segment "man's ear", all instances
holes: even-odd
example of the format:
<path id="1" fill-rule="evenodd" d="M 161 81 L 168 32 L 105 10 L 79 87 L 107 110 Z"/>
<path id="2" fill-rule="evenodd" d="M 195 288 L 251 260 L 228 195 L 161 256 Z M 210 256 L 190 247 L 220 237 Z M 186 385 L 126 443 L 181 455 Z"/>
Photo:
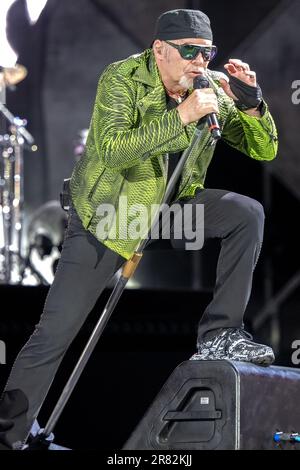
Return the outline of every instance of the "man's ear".
<path id="1" fill-rule="evenodd" d="M 160 40 L 155 40 L 153 44 L 153 49 L 156 57 L 161 60 L 163 57 L 163 42 Z"/>

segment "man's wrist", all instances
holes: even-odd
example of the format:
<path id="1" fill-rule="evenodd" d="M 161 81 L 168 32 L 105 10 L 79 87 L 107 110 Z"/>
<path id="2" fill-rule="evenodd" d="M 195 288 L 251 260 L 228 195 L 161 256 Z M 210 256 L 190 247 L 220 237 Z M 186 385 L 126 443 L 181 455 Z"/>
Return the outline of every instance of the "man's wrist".
<path id="1" fill-rule="evenodd" d="M 189 123 L 187 119 L 179 106 L 176 109 L 177 112 L 184 127 L 188 125 Z"/>
<path id="2" fill-rule="evenodd" d="M 262 115 L 260 111 L 256 108 L 252 108 L 244 111 L 241 111 L 250 116 L 257 117 L 262 117 Z"/>
<path id="3" fill-rule="evenodd" d="M 243 109 L 240 110 L 242 111 L 248 115 L 250 116 L 257 117 L 259 118 L 263 116 L 263 111 L 262 113 L 263 107 L 263 100 L 260 100 L 262 101 L 258 104 L 259 105 L 253 108 Z"/>

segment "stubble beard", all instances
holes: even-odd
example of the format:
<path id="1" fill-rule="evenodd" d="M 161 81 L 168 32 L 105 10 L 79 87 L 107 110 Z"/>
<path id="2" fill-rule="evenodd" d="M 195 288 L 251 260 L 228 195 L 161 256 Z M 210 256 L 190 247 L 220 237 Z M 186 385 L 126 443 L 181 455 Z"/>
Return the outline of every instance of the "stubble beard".
<path id="1" fill-rule="evenodd" d="M 187 90 L 191 88 L 193 88 L 193 79 L 189 78 L 184 75 L 180 78 L 179 83 L 179 84 L 183 89 Z"/>

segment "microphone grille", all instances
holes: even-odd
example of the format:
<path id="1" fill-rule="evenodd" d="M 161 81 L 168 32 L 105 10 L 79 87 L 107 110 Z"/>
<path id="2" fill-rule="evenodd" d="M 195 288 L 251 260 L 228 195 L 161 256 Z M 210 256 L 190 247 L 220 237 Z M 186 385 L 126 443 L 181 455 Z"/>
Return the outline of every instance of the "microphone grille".
<path id="1" fill-rule="evenodd" d="M 193 88 L 196 89 L 209 88 L 209 81 L 204 76 L 200 75 L 196 77 L 195 77 L 193 81 Z"/>
<path id="2" fill-rule="evenodd" d="M 214 80 L 219 81 L 221 79 L 226 80 L 224 81 L 229 82 L 229 78 L 228 77 L 225 73 L 217 71 L 211 70 L 209 72 L 209 76 Z"/>

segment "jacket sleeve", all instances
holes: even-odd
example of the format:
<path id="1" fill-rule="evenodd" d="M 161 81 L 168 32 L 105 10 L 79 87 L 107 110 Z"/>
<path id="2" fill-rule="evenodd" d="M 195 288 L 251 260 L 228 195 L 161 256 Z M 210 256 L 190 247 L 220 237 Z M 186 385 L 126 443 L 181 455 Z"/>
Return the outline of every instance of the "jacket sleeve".
<path id="1" fill-rule="evenodd" d="M 264 101 L 262 108 L 262 116 L 259 118 L 247 115 L 247 114 L 237 109 L 234 104 L 232 104 L 229 115 L 225 123 L 222 133 L 222 138 L 230 145 L 247 155 L 257 160 L 271 160 L 275 158 L 278 150 L 278 142 L 277 131 L 272 117 L 265 102 Z"/>
<path id="2" fill-rule="evenodd" d="M 133 87 L 131 87 L 128 79 L 120 74 L 107 72 L 103 74 L 99 81 L 92 119 L 91 127 L 98 156 L 105 167 L 118 170 L 126 169 L 137 164 L 151 156 L 160 155 L 164 153 L 183 150 L 189 146 L 189 139 L 178 113 L 176 109 L 163 112 L 161 116 L 137 127 L 134 121 L 135 108 L 137 104 Z"/>

